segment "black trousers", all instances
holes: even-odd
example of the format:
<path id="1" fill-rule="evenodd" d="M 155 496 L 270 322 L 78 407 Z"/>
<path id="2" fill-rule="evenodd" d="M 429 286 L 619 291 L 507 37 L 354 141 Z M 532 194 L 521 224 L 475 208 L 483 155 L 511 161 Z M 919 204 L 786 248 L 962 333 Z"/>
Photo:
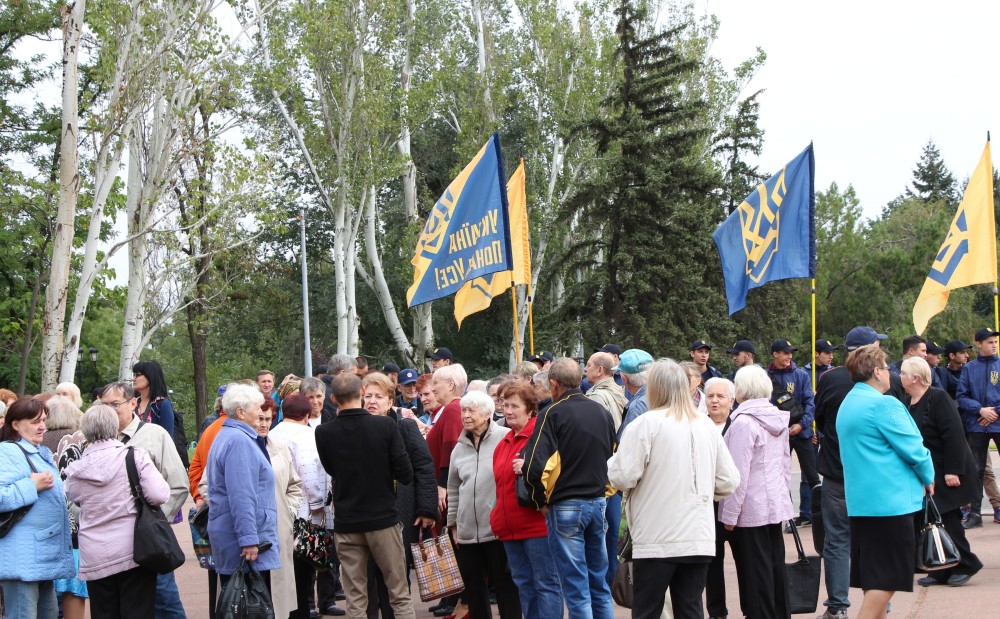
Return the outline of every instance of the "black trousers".
<path id="1" fill-rule="evenodd" d="M 218 598 L 218 587 L 219 581 L 217 572 L 211 569 L 207 569 L 208 579 L 209 603 L 209 619 L 216 619 L 216 602 Z"/>
<path id="2" fill-rule="evenodd" d="M 665 558 L 657 559 L 633 559 L 633 570 L 634 605 L 632 611 L 632 619 L 658 619 L 663 609 L 666 591 L 670 591 L 674 619 L 703 619 L 701 598 L 705 585 L 709 563 L 681 563 Z"/>
<path id="3" fill-rule="evenodd" d="M 310 563 L 304 561 L 293 555 L 293 564 L 296 594 L 297 609 L 290 614 L 289 619 L 309 619 L 313 596 L 313 587 L 316 576 L 316 571 Z"/>
<path id="4" fill-rule="evenodd" d="M 331 545 L 331 560 L 332 566 L 330 570 L 325 572 L 321 571 L 315 572 L 316 587 L 318 595 L 318 609 L 321 613 L 328 608 L 336 604 L 336 593 L 342 589 L 342 585 L 340 581 L 339 574 L 340 563 L 336 553 L 335 547 Z M 333 530 L 329 529 L 330 535 L 333 536 Z"/>
<path id="5" fill-rule="evenodd" d="M 494 585 L 496 593 L 498 609 L 501 619 L 521 619 L 522 616 L 518 591 L 511 577 L 503 544 L 499 540 L 475 544 L 457 544 L 456 557 L 461 575 L 465 584 L 465 599 L 469 606 L 469 619 L 491 619 L 488 581 Z"/>
<path id="6" fill-rule="evenodd" d="M 983 565 L 979 558 L 973 553 L 961 521 L 961 509 L 956 509 L 941 514 L 943 526 L 953 541 L 959 553 L 960 559 L 959 563 L 956 567 L 946 570 L 936 570 L 928 574 L 940 581 L 946 581 L 952 574 L 974 574 L 981 570 Z M 923 525 L 923 512 L 918 512 L 915 517 L 919 539 L 919 531 Z"/>
<path id="7" fill-rule="evenodd" d="M 724 570 L 725 546 L 729 533 L 721 522 L 716 521 L 716 554 L 708 565 L 705 590 L 707 612 L 710 617 L 725 617 L 729 614 L 726 601 L 726 587 Z"/>
<path id="8" fill-rule="evenodd" d="M 92 617 L 104 619 L 153 619 L 156 588 L 156 572 L 137 567 L 123 572 L 87 583 Z"/>
<path id="9" fill-rule="evenodd" d="M 1000 450 L 1000 433 L 978 432 L 967 434 L 967 441 L 973 454 L 973 458 L 977 468 L 977 478 L 979 486 L 978 500 L 973 501 L 971 505 L 971 510 L 977 514 L 981 514 L 981 510 L 984 473 L 986 467 L 989 459 L 989 443 L 991 439 L 995 446 Z"/>
<path id="10" fill-rule="evenodd" d="M 741 609 L 746 619 L 790 619 L 785 567 L 785 550 L 782 525 L 778 523 L 757 527 L 736 527 L 730 534 L 730 542 L 737 571 Z"/>

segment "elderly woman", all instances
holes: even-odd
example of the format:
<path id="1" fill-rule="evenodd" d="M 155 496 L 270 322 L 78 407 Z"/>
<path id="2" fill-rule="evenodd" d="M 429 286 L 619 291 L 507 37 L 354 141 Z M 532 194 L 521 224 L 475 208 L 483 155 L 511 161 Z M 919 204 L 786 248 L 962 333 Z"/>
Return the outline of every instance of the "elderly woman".
<path id="1" fill-rule="evenodd" d="M 683 361 L 678 364 L 685 372 L 689 380 L 688 388 L 697 411 L 701 413 L 705 413 L 706 407 L 704 400 L 704 393 L 701 388 L 703 379 L 697 365 L 691 361 Z"/>
<path id="2" fill-rule="evenodd" d="M 379 372 L 370 372 L 362 380 L 363 406 L 372 415 L 392 417 L 396 422 L 404 443 L 414 474 L 413 481 L 408 484 L 398 484 L 396 502 L 408 563 L 412 564 L 410 544 L 417 541 L 419 527 L 432 527 L 438 517 L 437 492 L 433 461 L 426 443 L 416 422 L 403 416 L 402 411 L 393 407 L 395 390 L 391 378 Z M 390 598 L 384 576 L 375 564 L 374 559 L 369 559 L 369 616 L 376 615 L 381 609 L 383 619 L 390 619 L 395 616 L 390 604 Z"/>
<path id="3" fill-rule="evenodd" d="M 785 567 L 785 550 L 781 523 L 795 516 L 789 493 L 791 465 L 788 431 L 789 413 L 779 409 L 770 403 L 772 383 L 764 368 L 754 365 L 740 368 L 735 376 L 735 394 L 738 405 L 725 436 L 725 441 L 739 472 L 740 484 L 731 496 L 719 501 L 718 518 L 730 533 L 729 537 L 737 572 L 741 610 L 746 617 L 790 618 L 788 602 Z"/>
<path id="4" fill-rule="evenodd" d="M 293 521 L 298 512 L 302 498 L 302 481 L 294 466 L 289 444 L 268 434 L 277 408 L 272 398 L 265 398 L 256 427 L 259 441 L 263 440 L 274 472 L 275 482 L 275 497 L 278 507 L 278 536 L 283 542 L 278 549 L 282 568 L 272 571 L 271 584 L 272 603 L 276 617 L 286 618 L 299 616 L 308 617 L 308 605 L 305 615 L 293 615 L 298 606 L 296 583 L 292 553 Z M 288 399 L 283 402 L 283 408 Z"/>
<path id="5" fill-rule="evenodd" d="M 415 384 L 416 388 L 417 396 L 420 399 L 424 415 L 418 419 L 427 426 L 431 426 L 434 418 L 441 407 L 437 402 L 432 389 L 433 374 L 424 374 L 419 376 Z"/>
<path id="6" fill-rule="evenodd" d="M 72 402 L 78 410 L 83 407 L 83 403 L 80 388 L 73 383 L 67 382 L 58 384 L 55 390 L 55 395 L 66 398 Z"/>
<path id="7" fill-rule="evenodd" d="M 323 421 L 323 410 L 327 400 L 327 386 L 322 380 L 312 377 L 306 377 L 299 383 L 299 394 L 305 397 L 310 405 L 310 413 L 305 423 L 314 428 Z"/>
<path id="8" fill-rule="evenodd" d="M 931 370 L 924 358 L 910 357 L 902 362 L 900 376 L 904 389 L 910 397 L 909 411 L 921 433 L 924 445 L 930 451 L 935 473 L 935 503 L 941 513 L 942 521 L 960 554 L 960 563 L 952 569 L 934 571 L 917 582 L 922 586 L 944 585 L 957 586 L 966 584 L 984 565 L 972 551 L 961 522 L 961 507 L 979 497 L 975 462 L 966 440 L 960 415 L 955 402 L 945 391 L 931 386 Z M 921 513 L 915 518 L 918 530 L 923 525 Z"/>
<path id="9" fill-rule="evenodd" d="M 439 507 L 442 513 L 447 512 L 447 490 L 449 477 L 448 472 L 451 456 L 463 427 L 460 399 L 465 392 L 468 380 L 464 369 L 459 363 L 438 368 L 434 373 L 432 388 L 437 404 L 442 407 L 433 420 L 433 426 L 427 437 L 428 446 L 434 461 L 437 480 L 438 481 Z"/>
<path id="10" fill-rule="evenodd" d="M 665 593 L 670 589 L 673 614 L 677 619 L 702 619 L 701 599 L 709 564 L 715 553 L 715 520 L 710 501 L 731 495 L 741 479 L 720 434 L 706 416 L 698 414 L 690 396 L 688 374 L 673 360 L 656 361 L 648 371 L 647 392 L 650 410 L 631 423 L 616 454 L 608 462 L 609 483 L 625 492 L 626 512 L 633 543 L 635 601 L 632 613 L 633 618 L 657 619 L 663 610 Z"/>
<path id="11" fill-rule="evenodd" d="M 240 568 L 242 559 L 251 562 L 269 586 L 270 570 L 280 568 L 279 545 L 277 530 L 277 505 L 274 491 L 275 477 L 264 448 L 258 445 L 255 427 L 259 424 L 264 397 L 256 387 L 235 383 L 228 385 L 223 398 L 223 408 L 227 415 L 209 453 L 207 466 L 209 514 L 208 530 L 216 569 L 223 589 L 234 572 Z M 261 552 L 258 546 L 269 542 L 272 546 Z"/>
<path id="12" fill-rule="evenodd" d="M 63 485 L 49 450 L 41 446 L 47 411 L 44 403 L 28 398 L 21 398 L 10 405 L 6 413 L 6 422 L 0 430 L 0 490 L 0 511 L 9 512 L 28 507 L 27 512 L 0 541 L 0 555 L 5 559 L 0 564 L 0 585 L 4 593 L 7 618 L 20 619 L 48 618 L 57 616 L 57 604 L 52 580 L 73 578 L 76 573 L 71 546 L 71 536 Z"/>
<path id="13" fill-rule="evenodd" d="M 136 509 L 127 472 L 126 459 L 129 448 L 133 451 L 141 491 L 151 505 L 161 505 L 170 497 L 170 487 L 143 449 L 127 447 L 117 440 L 119 420 L 116 410 L 106 404 L 96 404 L 85 413 L 81 429 L 88 444 L 82 458 L 69 465 L 66 470 L 66 492 L 69 499 L 80 506 L 80 578 L 88 582 L 92 616 L 114 618 L 153 618 L 157 573 L 138 566 L 133 559 L 133 533 L 135 525 Z"/>
<path id="14" fill-rule="evenodd" d="M 65 396 L 53 396 L 46 404 L 48 411 L 46 419 L 46 432 L 43 438 L 43 445 L 49 448 L 52 453 L 56 453 L 61 439 L 65 436 L 71 435 L 79 429 L 83 414 L 75 403 Z"/>
<path id="15" fill-rule="evenodd" d="M 294 467 L 302 483 L 302 500 L 298 506 L 296 517 L 328 529 L 333 529 L 333 521 L 325 509 L 327 497 L 330 490 L 330 479 L 320 464 L 316 444 L 314 427 L 309 423 L 312 413 L 322 409 L 322 398 L 318 408 L 304 395 L 292 394 L 283 401 L 283 419 L 270 433 L 271 439 L 279 439 L 288 444 Z M 293 556 L 292 561 L 295 575 L 297 608 L 291 619 L 307 619 L 312 605 L 312 592 L 316 569 L 308 562 Z"/>
<path id="16" fill-rule="evenodd" d="M 885 353 L 876 343 L 855 349 L 847 358 L 846 367 L 855 385 L 843 400 L 836 422 L 844 473 L 845 494 L 851 530 L 850 585 L 865 591 L 858 618 L 863 619 L 883 617 L 894 591 L 912 591 L 916 552 L 913 516 L 922 508 L 924 491 L 934 494 L 934 465 L 916 423 L 904 406 L 893 397 L 884 395 L 890 388 L 890 373 Z"/>
<path id="17" fill-rule="evenodd" d="M 706 608 L 710 617 L 725 617 L 729 615 L 726 600 L 726 587 L 724 570 L 725 544 L 728 538 L 728 533 L 722 523 L 718 521 L 718 502 L 713 503 L 716 516 L 716 551 L 708 569 L 705 592 L 706 598 Z M 730 424 L 730 416 L 735 400 L 735 385 L 727 379 L 713 376 L 705 384 L 704 399 L 707 414 L 719 432 L 724 435 Z"/>
<path id="18" fill-rule="evenodd" d="M 486 393 L 470 392 L 460 399 L 463 429 L 451 457 L 448 472 L 448 506 L 447 523 L 457 544 L 457 561 L 463 578 L 470 619 L 487 619 L 491 617 L 489 591 L 486 583 L 488 579 L 495 587 L 498 609 L 502 619 L 516 619 L 521 617 L 521 610 L 517 591 L 511 578 L 503 545 L 490 526 L 491 511 L 497 499 L 494 472 L 494 451 L 510 430 L 496 424 L 492 417 L 494 402 Z"/>
<path id="19" fill-rule="evenodd" d="M 497 538 L 502 541 L 510 568 L 511 577 L 518 589 L 520 605 L 526 619 L 561 619 L 563 615 L 561 587 L 553 558 L 549 549 L 545 517 L 535 509 L 518 504 L 515 485 L 524 461 L 523 451 L 535 427 L 537 418 L 537 401 L 535 391 L 527 384 L 511 382 L 504 385 L 502 389 L 506 425 L 510 430 L 501 440 L 493 454 L 493 470 L 496 486 L 496 503 L 490 515 L 490 525 Z"/>

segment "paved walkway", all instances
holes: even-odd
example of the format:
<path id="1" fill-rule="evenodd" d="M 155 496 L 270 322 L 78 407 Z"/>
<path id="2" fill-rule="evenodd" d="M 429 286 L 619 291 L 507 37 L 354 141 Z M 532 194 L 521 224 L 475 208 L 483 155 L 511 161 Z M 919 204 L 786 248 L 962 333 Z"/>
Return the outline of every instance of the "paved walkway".
<path id="1" fill-rule="evenodd" d="M 943 586 L 924 588 L 916 585 L 913 593 L 898 593 L 893 597 L 891 618 L 920 619 L 944 619 L 991 618 L 1000 616 L 996 609 L 997 601 L 1000 597 L 1000 524 L 992 524 L 992 518 L 985 518 L 984 527 L 968 531 L 971 545 L 986 567 L 965 586 L 954 588 Z M 187 562 L 176 572 L 178 584 L 189 619 L 208 619 L 208 592 L 206 572 L 198 567 L 190 542 L 190 531 L 186 523 L 174 527 L 181 545 L 187 553 Z M 728 606 L 732 618 L 740 617 L 738 593 L 735 570 L 731 557 L 727 556 L 726 569 Z M 852 607 L 849 613 L 853 618 L 861 605 L 861 590 L 852 589 L 850 596 Z M 417 619 L 428 619 L 433 616 L 426 609 L 432 604 L 422 603 L 416 600 Z M 808 527 L 800 530 L 808 554 L 812 554 L 812 530 Z M 786 556 L 790 562 L 795 559 L 795 549 L 790 535 L 786 537 Z M 631 615 L 629 610 L 616 607 L 615 619 L 628 619 Z M 825 586 L 820 587 L 820 605 L 825 595 Z M 797 471 L 793 472 L 793 485 L 798 486 Z M 992 513 L 987 502 L 984 508 L 984 515 Z M 997 455 L 992 453 L 994 466 L 998 464 Z M 824 609 L 812 615 L 797 615 L 796 617 L 816 616 Z M 190 504 L 184 508 L 186 514 Z"/>

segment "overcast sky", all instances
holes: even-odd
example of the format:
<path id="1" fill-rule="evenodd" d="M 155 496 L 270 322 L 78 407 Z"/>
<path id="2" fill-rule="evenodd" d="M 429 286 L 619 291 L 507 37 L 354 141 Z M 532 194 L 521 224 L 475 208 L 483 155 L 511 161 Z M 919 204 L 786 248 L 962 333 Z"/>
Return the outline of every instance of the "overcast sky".
<path id="1" fill-rule="evenodd" d="M 937 144 L 945 162 L 959 182 L 967 178 L 980 158 L 988 130 L 1000 131 L 1000 80 L 996 79 L 1000 45 L 995 29 L 1000 19 L 1000 2 L 979 0 L 957 2 L 844 0 L 825 2 L 781 0 L 695 0 L 698 11 L 717 14 L 722 25 L 712 52 L 730 68 L 752 55 L 758 45 L 767 53 L 767 61 L 746 92 L 767 89 L 761 96 L 760 123 L 766 134 L 760 168 L 772 172 L 795 156 L 812 140 L 815 148 L 817 190 L 828 188 L 831 182 L 854 185 L 867 217 L 877 215 L 884 204 L 904 191 L 928 138 Z"/>

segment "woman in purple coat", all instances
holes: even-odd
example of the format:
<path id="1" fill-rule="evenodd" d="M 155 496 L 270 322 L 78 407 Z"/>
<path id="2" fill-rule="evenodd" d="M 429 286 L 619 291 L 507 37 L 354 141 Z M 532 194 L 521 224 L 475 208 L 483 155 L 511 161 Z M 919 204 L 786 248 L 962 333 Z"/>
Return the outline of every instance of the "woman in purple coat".
<path id="1" fill-rule="evenodd" d="M 731 533 L 729 537 L 737 570 L 741 609 L 745 617 L 755 619 L 777 619 L 790 617 L 784 559 L 785 550 L 781 524 L 795 516 L 789 493 L 790 481 L 790 452 L 788 436 L 789 413 L 778 409 L 770 401 L 772 382 L 763 368 L 754 365 L 741 368 L 735 375 L 736 400 L 739 405 L 732 417 L 725 439 L 742 480 L 735 493 L 719 502 L 718 519 Z"/>

